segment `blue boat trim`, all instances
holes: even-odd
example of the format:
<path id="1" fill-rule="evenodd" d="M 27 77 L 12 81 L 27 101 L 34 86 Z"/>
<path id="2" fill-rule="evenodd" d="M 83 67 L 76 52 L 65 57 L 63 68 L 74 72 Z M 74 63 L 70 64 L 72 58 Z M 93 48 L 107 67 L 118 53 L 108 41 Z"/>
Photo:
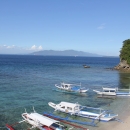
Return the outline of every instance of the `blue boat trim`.
<path id="1" fill-rule="evenodd" d="M 64 118 L 56 115 L 55 115 L 51 113 L 44 112 L 43 114 L 57 119 L 64 120 L 70 122 L 72 122 L 85 125 L 96 126 L 95 122 L 94 121 L 96 120 L 92 120 L 91 122 L 84 122 L 76 120 L 72 120 L 68 118 L 72 115 L 69 115 Z"/>

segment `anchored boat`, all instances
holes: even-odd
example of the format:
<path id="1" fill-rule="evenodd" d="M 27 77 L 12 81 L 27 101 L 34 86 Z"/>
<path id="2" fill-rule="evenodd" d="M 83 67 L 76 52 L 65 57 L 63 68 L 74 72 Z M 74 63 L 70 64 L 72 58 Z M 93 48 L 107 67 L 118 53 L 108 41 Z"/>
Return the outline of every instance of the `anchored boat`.
<path id="1" fill-rule="evenodd" d="M 116 94 L 117 88 L 104 88 L 103 86 L 102 91 L 94 90 L 93 91 L 100 95 L 105 95 L 116 96 Z"/>
<path id="2" fill-rule="evenodd" d="M 30 124 L 31 125 L 33 126 L 29 129 L 38 128 L 40 130 L 64 130 L 67 128 L 59 123 L 61 122 L 56 120 L 55 120 L 51 118 L 47 117 L 35 112 L 35 111 L 31 113 L 28 113 L 26 112 L 22 114 L 22 116 L 24 120 L 21 121 L 16 124 L 24 122 L 26 122 Z M 15 125 L 10 125 L 6 124 L 6 128 L 9 130 L 16 130 L 12 127 Z"/>
<path id="3" fill-rule="evenodd" d="M 88 89 L 83 88 L 82 89 L 81 84 L 71 84 L 62 82 L 60 85 L 56 84 L 55 85 L 56 88 L 67 91 L 72 92 L 86 93 L 88 90 Z"/>
<path id="4" fill-rule="evenodd" d="M 59 111 L 71 114 L 72 115 L 74 115 L 87 118 L 104 121 L 109 121 L 117 117 L 119 115 L 115 114 L 112 114 L 108 111 L 104 110 L 100 108 L 96 108 L 84 106 L 81 106 L 81 105 L 77 103 L 61 102 L 59 104 L 55 104 L 55 103 L 50 102 L 47 104 L 56 110 L 54 111 Z"/>
<path id="5" fill-rule="evenodd" d="M 130 90 L 128 89 L 122 89 L 114 88 L 110 88 L 106 87 L 108 88 L 104 87 L 103 86 L 102 91 L 94 90 L 93 91 L 100 95 L 114 96 L 130 96 Z M 125 92 L 128 91 L 129 90 L 129 92 Z"/>

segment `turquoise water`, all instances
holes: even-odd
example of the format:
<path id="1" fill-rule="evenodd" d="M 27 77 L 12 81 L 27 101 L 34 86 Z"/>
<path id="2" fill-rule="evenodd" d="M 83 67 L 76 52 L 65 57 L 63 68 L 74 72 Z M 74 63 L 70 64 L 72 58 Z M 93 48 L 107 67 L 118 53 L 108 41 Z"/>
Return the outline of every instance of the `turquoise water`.
<path id="1" fill-rule="evenodd" d="M 109 99 L 97 98 L 97 95 L 91 90 L 95 89 L 99 89 L 103 86 L 113 87 L 126 88 L 130 85 L 130 74 L 121 73 L 117 71 L 110 69 L 115 66 L 119 63 L 119 58 L 101 57 L 59 57 L 43 56 L 9 55 L 0 55 L 0 123 L 0 127 L 4 127 L 6 123 L 12 124 L 22 119 L 21 115 L 26 107 L 27 112 L 31 112 L 33 110 L 32 108 L 34 105 L 36 112 L 40 113 L 52 111 L 53 109 L 48 106 L 48 102 L 52 102 L 59 103 L 60 101 L 77 102 L 83 105 L 94 107 L 103 107 L 108 104 L 114 101 L 113 99 Z M 82 87 L 89 88 L 88 94 L 74 94 L 64 93 L 58 92 L 53 89 L 55 89 L 54 85 L 61 82 L 74 83 L 81 83 Z M 24 129 L 30 126 L 24 123 L 17 126 L 16 128 L 26 130 Z M 84 68 L 83 65 L 85 64 L 91 67 L 89 68 Z"/>

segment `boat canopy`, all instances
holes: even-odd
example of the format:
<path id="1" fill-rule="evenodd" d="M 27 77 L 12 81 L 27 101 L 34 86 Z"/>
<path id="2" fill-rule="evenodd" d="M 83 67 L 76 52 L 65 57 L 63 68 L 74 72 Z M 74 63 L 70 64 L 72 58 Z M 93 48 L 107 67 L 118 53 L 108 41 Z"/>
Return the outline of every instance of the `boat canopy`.
<path id="1" fill-rule="evenodd" d="M 76 91 L 80 90 L 80 87 L 79 86 L 76 86 L 72 87 L 73 92 L 74 91 Z"/>
<path id="2" fill-rule="evenodd" d="M 103 88 L 103 90 L 108 90 L 111 91 L 109 90 L 115 91 L 118 89 L 116 88 Z"/>
<path id="3" fill-rule="evenodd" d="M 71 87 L 69 86 L 73 87 L 77 86 L 78 87 L 82 85 L 80 84 L 74 84 L 64 83 L 64 82 L 60 84 L 64 86 L 68 86 Z"/>
<path id="4" fill-rule="evenodd" d="M 44 124 L 49 127 L 50 126 L 54 123 L 58 123 L 60 122 L 53 119 L 47 117 L 39 114 L 37 113 L 31 113 L 29 116 L 30 118 L 35 119 L 35 120 L 40 122 L 40 123 L 44 125 Z"/>
<path id="5" fill-rule="evenodd" d="M 80 105 L 76 103 L 63 102 L 62 102 L 58 105 L 65 106 L 69 107 L 74 108 L 78 106 L 79 108 Z"/>

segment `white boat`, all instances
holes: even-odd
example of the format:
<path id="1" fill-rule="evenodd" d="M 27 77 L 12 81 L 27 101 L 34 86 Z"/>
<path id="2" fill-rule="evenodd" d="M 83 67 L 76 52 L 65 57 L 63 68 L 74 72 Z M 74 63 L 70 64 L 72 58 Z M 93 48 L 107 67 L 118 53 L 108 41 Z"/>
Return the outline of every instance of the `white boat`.
<path id="1" fill-rule="evenodd" d="M 15 130 L 14 126 L 23 122 L 26 122 L 32 126 L 32 127 L 28 129 L 30 130 L 36 128 L 40 130 L 64 130 L 68 129 L 69 130 L 73 128 L 68 128 L 65 126 L 61 124 L 60 125 L 60 121 L 58 121 L 49 117 L 42 115 L 36 112 L 35 111 L 31 113 L 27 113 L 25 109 L 25 113 L 22 114 L 22 116 L 24 120 L 23 120 L 11 125 L 7 124 L 6 123 L 6 128 L 9 130 Z"/>
<path id="2" fill-rule="evenodd" d="M 61 102 L 59 104 L 55 104 L 55 103 L 50 102 L 47 104 L 56 110 L 54 111 L 59 111 L 71 114 L 72 115 L 76 115 L 82 117 L 93 119 L 97 120 L 96 119 L 103 121 L 109 121 L 117 117 L 119 115 L 115 114 L 111 114 L 107 111 L 104 110 L 100 108 L 96 108 L 84 106 L 81 106 L 81 105 L 77 103 Z"/>
<path id="3" fill-rule="evenodd" d="M 55 85 L 56 88 L 67 91 L 71 92 L 75 92 L 84 93 L 88 91 L 88 89 L 83 88 L 82 89 L 81 84 L 71 84 L 62 82 L 60 85 L 56 84 Z"/>
<path id="4" fill-rule="evenodd" d="M 116 96 L 116 94 L 117 88 L 104 88 L 104 86 L 102 91 L 94 90 L 92 90 L 98 94 L 103 95 Z"/>
<path id="5" fill-rule="evenodd" d="M 59 121 L 52 119 L 48 117 L 42 115 L 38 113 L 36 113 L 35 111 L 31 113 L 28 113 L 26 112 L 22 114 L 23 119 L 24 117 L 25 122 L 30 123 L 28 124 L 32 125 L 31 129 L 36 128 L 40 129 L 41 130 L 63 130 L 66 128 L 62 125 L 61 125 Z"/>
<path id="6" fill-rule="evenodd" d="M 93 91 L 100 95 L 114 96 L 130 96 L 130 89 L 124 89 L 112 88 L 108 87 L 110 88 L 106 87 L 108 88 L 104 87 L 103 87 L 102 91 L 94 90 Z M 125 92 L 128 91 L 129 90 L 129 92 Z"/>

